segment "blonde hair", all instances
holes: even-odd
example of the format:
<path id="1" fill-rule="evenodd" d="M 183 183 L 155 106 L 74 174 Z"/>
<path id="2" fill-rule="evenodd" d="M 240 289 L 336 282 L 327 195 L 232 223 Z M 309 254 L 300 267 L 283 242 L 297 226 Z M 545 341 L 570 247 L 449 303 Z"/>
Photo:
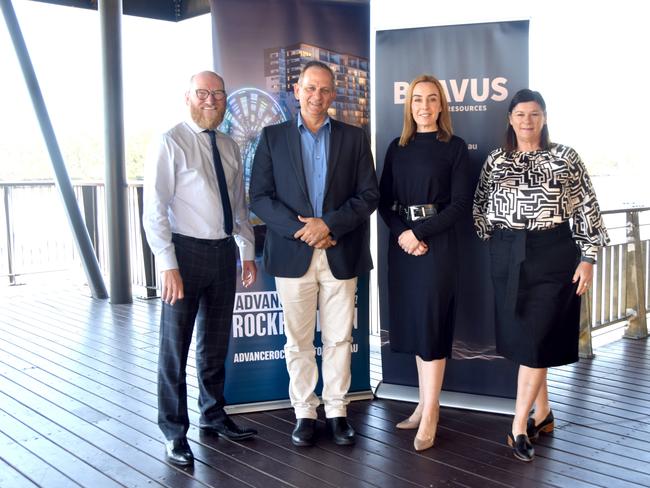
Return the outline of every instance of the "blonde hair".
<path id="1" fill-rule="evenodd" d="M 414 138 L 417 127 L 412 115 L 412 111 L 411 107 L 414 88 L 418 83 L 427 82 L 434 84 L 438 90 L 440 95 L 441 112 L 438 117 L 437 124 L 438 128 L 437 139 L 443 142 L 449 142 L 453 134 L 452 124 L 447 99 L 442 85 L 438 79 L 431 75 L 425 75 L 424 74 L 415 78 L 410 84 L 407 90 L 404 106 L 404 110 L 403 127 L 399 142 L 399 146 L 405 146 Z"/>

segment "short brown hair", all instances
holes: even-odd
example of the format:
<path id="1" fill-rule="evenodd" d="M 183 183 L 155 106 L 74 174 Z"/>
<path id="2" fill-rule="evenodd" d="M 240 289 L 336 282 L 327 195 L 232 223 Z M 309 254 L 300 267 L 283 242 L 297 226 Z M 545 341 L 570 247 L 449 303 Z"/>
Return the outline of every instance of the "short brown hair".
<path id="1" fill-rule="evenodd" d="M 310 68 L 318 68 L 322 69 L 326 71 L 330 74 L 332 82 L 332 87 L 336 86 L 335 85 L 335 75 L 331 67 L 325 63 L 317 60 L 313 60 L 308 62 L 302 67 L 298 80 L 298 84 L 301 84 L 304 77 L 304 73 Z"/>

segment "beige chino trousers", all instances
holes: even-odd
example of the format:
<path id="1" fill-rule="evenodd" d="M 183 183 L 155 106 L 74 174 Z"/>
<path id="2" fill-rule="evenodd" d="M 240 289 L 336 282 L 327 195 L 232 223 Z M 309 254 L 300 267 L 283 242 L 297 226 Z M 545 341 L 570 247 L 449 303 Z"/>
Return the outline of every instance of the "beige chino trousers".
<path id="1" fill-rule="evenodd" d="M 286 278 L 276 277 L 276 287 L 282 304 L 285 324 L 284 329 L 287 340 L 284 350 L 289 378 L 289 396 L 297 418 L 317 418 L 316 409 L 320 402 L 314 391 L 318 380 L 318 372 L 314 343 L 317 307 L 319 312 L 322 343 L 322 367 L 323 387 L 322 396 L 327 418 L 347 416 L 346 406 L 350 402 L 345 398 L 351 383 L 351 358 L 352 332 L 355 310 L 355 293 L 358 279 L 337 280 L 331 273 L 325 250 L 315 249 L 310 266 L 306 274 L 298 278 Z"/>

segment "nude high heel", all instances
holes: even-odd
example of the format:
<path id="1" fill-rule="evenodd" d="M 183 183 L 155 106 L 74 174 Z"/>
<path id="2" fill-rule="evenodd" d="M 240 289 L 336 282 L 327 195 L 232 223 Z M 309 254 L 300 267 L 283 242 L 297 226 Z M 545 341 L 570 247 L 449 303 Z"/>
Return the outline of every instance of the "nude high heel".
<path id="1" fill-rule="evenodd" d="M 435 436 L 436 435 L 434 435 L 430 437 L 425 439 L 421 439 L 416 436 L 414 439 L 414 449 L 419 452 L 430 448 L 433 447 Z"/>
<path id="2" fill-rule="evenodd" d="M 396 429 L 405 429 L 403 430 L 417 429 L 421 421 L 422 414 L 419 402 L 418 405 L 410 416 L 402 421 L 396 424 Z"/>
<path id="3" fill-rule="evenodd" d="M 396 424 L 396 428 L 405 430 L 416 429 L 418 428 L 421 420 L 421 414 L 415 414 L 415 413 L 406 419 Z"/>
<path id="4" fill-rule="evenodd" d="M 439 419 L 440 404 L 438 404 L 435 416 L 435 421 L 432 432 L 431 436 L 425 438 L 421 438 L 416 435 L 413 445 L 415 450 L 419 452 L 433 447 L 437 430 Z"/>

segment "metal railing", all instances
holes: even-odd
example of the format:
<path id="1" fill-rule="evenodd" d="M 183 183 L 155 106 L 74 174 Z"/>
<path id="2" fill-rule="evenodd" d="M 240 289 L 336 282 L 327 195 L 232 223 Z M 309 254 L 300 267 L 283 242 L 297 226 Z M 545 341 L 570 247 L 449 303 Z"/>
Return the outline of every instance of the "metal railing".
<path id="1" fill-rule="evenodd" d="M 595 272 L 594 285 L 583 301 L 580 352 L 585 357 L 592 355 L 591 338 L 593 333 L 613 324 L 628 322 L 626 337 L 647 337 L 646 316 L 649 298 L 648 287 L 649 266 L 647 258 L 650 247 L 650 207 L 607 210 L 603 213 L 613 244 L 600 250 Z M 0 215 L 4 238 L 0 240 L 0 277 L 7 277 L 9 284 L 16 284 L 20 276 L 59 270 L 82 269 L 58 194 L 53 182 L 24 182 L 16 183 L 0 182 L 2 211 Z M 148 298 L 157 294 L 155 264 L 141 225 L 143 188 L 141 183 L 134 182 L 128 185 L 128 196 L 131 273 L 134 286 L 142 290 Z M 74 190 L 102 270 L 107 270 L 107 231 L 104 184 L 100 183 L 79 183 L 74 185 Z"/>
<path id="2" fill-rule="evenodd" d="M 81 261 L 78 255 L 55 184 L 51 182 L 26 182 L 14 183 L 0 182 L 0 189 L 2 193 L 2 210 L 0 216 L 4 237 L 0 243 L 0 277 L 7 277 L 9 284 L 17 284 L 19 277 L 33 274 L 67 270 L 81 269 Z M 128 188 L 129 240 L 131 260 L 131 273 L 133 285 L 140 288 L 149 297 L 156 295 L 156 277 L 153 257 L 145 239 L 141 224 L 143 187 L 141 183 L 129 183 Z M 100 266 L 104 272 L 108 269 L 107 229 L 105 199 L 105 189 L 103 183 L 76 183 L 73 188 Z"/>
<path id="3" fill-rule="evenodd" d="M 650 229 L 648 220 L 650 207 L 639 207 L 626 209 L 602 211 L 612 240 L 610 245 L 599 250 L 596 266 L 594 268 L 594 285 L 583 298 L 581 318 L 580 353 L 582 357 L 593 357 L 592 339 L 593 333 L 606 327 L 619 323 L 628 322 L 624 337 L 641 338 L 648 336 L 647 324 L 649 267 L 647 257 L 650 250 L 650 240 L 646 235 Z M 645 222 L 640 216 L 646 217 Z"/>

